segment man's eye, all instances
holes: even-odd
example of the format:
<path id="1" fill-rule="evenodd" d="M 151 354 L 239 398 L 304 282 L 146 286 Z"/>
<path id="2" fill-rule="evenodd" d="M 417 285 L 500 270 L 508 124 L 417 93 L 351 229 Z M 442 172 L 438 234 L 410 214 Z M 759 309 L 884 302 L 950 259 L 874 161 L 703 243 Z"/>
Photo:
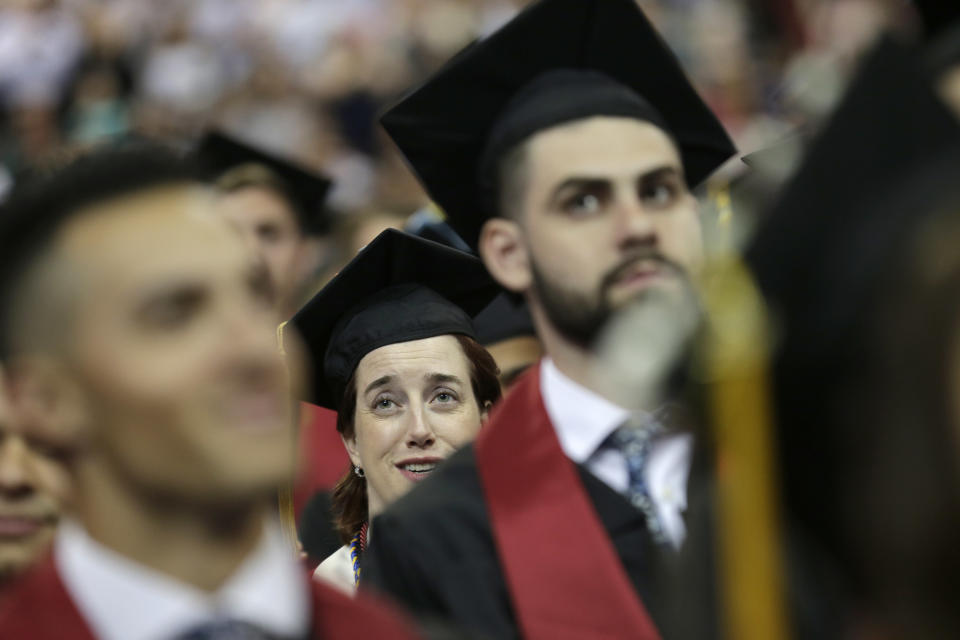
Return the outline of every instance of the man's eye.
<path id="1" fill-rule="evenodd" d="M 274 226 L 260 226 L 257 230 L 257 235 L 261 240 L 269 243 L 276 242 L 280 236 L 280 229 Z"/>
<path id="2" fill-rule="evenodd" d="M 30 449 L 36 453 L 50 459 L 60 461 L 65 461 L 72 457 L 73 451 L 69 447 L 31 438 L 29 442 Z"/>
<path id="3" fill-rule="evenodd" d="M 190 320 L 202 302 L 202 295 L 192 292 L 186 292 L 153 302 L 146 307 L 143 317 L 149 325 L 160 328 L 172 329 L 181 326 Z"/>
<path id="4" fill-rule="evenodd" d="M 657 183 L 643 189 L 642 198 L 644 202 L 655 207 L 660 207 L 668 205 L 674 201 L 677 195 L 677 190 L 673 185 L 666 183 Z"/>
<path id="5" fill-rule="evenodd" d="M 599 197 L 593 193 L 581 193 L 572 197 L 565 202 L 563 208 L 570 213 L 580 214 L 595 213 L 599 211 L 602 203 Z"/>

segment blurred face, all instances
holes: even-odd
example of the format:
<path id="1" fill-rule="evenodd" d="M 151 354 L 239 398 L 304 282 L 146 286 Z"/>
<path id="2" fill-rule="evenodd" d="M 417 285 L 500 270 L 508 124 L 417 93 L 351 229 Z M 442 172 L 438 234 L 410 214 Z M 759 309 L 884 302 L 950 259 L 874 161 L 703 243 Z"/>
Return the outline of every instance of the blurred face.
<path id="1" fill-rule="evenodd" d="M 499 378 L 501 389 L 505 391 L 531 366 L 540 360 L 543 354 L 542 344 L 535 336 L 517 336 L 484 346 L 494 359 L 500 371 Z"/>
<path id="2" fill-rule="evenodd" d="M 943 74 L 938 83 L 938 89 L 942 97 L 949 107 L 960 117 L 960 65 L 955 65 Z"/>
<path id="3" fill-rule="evenodd" d="M 285 299 L 294 293 L 299 286 L 299 263 L 303 246 L 303 236 L 295 214 L 285 199 L 270 189 L 252 186 L 219 195 L 217 206 L 220 213 L 239 228 L 252 247 L 256 248 L 266 263 L 271 277 L 276 285 L 281 299 Z"/>
<path id="4" fill-rule="evenodd" d="M 186 503 L 229 504 L 265 494 L 289 479 L 293 457 L 292 411 L 286 374 L 277 345 L 274 292 L 269 278 L 235 229 L 211 213 L 212 199 L 205 190 L 190 185 L 148 191 L 90 209 L 65 226 L 55 248 L 71 267 L 83 294 L 76 302 L 65 353 L 68 371 L 81 393 L 83 422 L 95 448 L 94 464 L 104 465 L 119 479 L 135 489 Z"/>
<path id="5" fill-rule="evenodd" d="M 362 467 L 366 477 L 370 517 L 374 516 L 424 478 L 443 460 L 475 437 L 485 414 L 478 405 L 470 380 L 471 365 L 455 337 L 446 335 L 426 339 L 389 345 L 370 352 L 360 362 L 355 373 L 357 396 L 354 438 L 344 440 L 353 465 Z"/>
<path id="6" fill-rule="evenodd" d="M 703 258 L 702 236 L 696 201 L 686 186 L 679 152 L 669 137 L 655 125 L 627 118 L 595 117 L 539 132 L 526 143 L 525 185 L 520 194 L 519 220 L 494 219 L 486 224 L 481 241 L 481 253 L 494 276 L 510 289 L 532 293 L 531 306 L 568 340 L 587 348 L 615 310 L 653 291 L 684 291 L 690 273 L 698 270 Z"/>
<path id="7" fill-rule="evenodd" d="M 29 566 L 46 550 L 51 540 L 70 486 L 68 472 L 65 465 L 66 452 L 56 440 L 35 429 L 28 429 L 13 415 L 0 370 L 0 584 Z"/>

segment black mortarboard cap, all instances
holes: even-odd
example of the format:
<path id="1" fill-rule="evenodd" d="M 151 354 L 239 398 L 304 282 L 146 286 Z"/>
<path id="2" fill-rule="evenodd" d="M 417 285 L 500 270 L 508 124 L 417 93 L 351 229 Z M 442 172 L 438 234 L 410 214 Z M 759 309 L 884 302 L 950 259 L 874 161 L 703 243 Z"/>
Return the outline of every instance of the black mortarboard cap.
<path id="1" fill-rule="evenodd" d="M 921 18 L 926 39 L 933 39 L 960 22 L 960 4 L 954 0 L 914 0 L 914 5 Z"/>
<path id="2" fill-rule="evenodd" d="M 688 182 L 695 186 L 733 155 L 735 148 L 721 124 L 692 87 L 676 59 L 633 0 L 542 0 L 531 5 L 494 34 L 465 48 L 422 86 L 411 92 L 382 116 L 381 121 L 434 201 L 445 211 L 450 225 L 474 248 L 484 221 L 495 214 L 493 170 L 502 153 L 526 137 L 551 126 L 596 115 L 635 117 L 659 124 L 674 138 L 680 149 Z"/>
<path id="3" fill-rule="evenodd" d="M 326 231 L 329 225 L 329 216 L 324 204 L 326 196 L 332 184 L 330 179 L 300 164 L 251 145 L 220 131 L 210 131 L 202 138 L 195 150 L 197 164 L 207 180 L 214 182 L 230 171 L 246 165 L 257 165 L 265 168 L 280 180 L 288 197 L 295 209 L 302 227 L 307 233 L 317 233 Z"/>
<path id="4" fill-rule="evenodd" d="M 420 215 L 421 211 L 409 218 L 405 224 L 404 230 L 419 237 L 434 241 L 458 249 L 469 252 L 472 250 L 447 222 Z"/>
<path id="5" fill-rule="evenodd" d="M 382 346 L 449 334 L 476 336 L 471 318 L 486 306 L 500 290 L 476 256 L 401 231 L 387 229 L 368 245 L 293 317 L 292 323 L 303 338 L 315 370 L 311 401 L 321 406 L 337 410 L 347 382 L 364 355 Z"/>
<path id="6" fill-rule="evenodd" d="M 526 336 L 536 336 L 531 316 L 525 302 L 514 295 L 504 292 L 499 295 L 473 319 L 479 343 L 486 346 L 515 337 Z"/>

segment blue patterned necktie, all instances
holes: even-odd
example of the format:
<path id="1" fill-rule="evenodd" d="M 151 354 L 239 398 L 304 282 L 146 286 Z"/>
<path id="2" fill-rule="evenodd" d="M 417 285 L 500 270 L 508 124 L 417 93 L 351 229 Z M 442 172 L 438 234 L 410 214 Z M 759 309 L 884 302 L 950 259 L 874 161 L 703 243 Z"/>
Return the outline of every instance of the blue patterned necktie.
<path id="1" fill-rule="evenodd" d="M 644 474 L 654 439 L 666 430 L 657 416 L 651 415 L 639 420 L 632 418 L 618 428 L 608 437 L 603 446 L 617 450 L 623 455 L 627 462 L 629 482 L 626 497 L 632 504 L 644 514 L 649 532 L 655 543 L 664 544 L 669 542 Z"/>
<path id="2" fill-rule="evenodd" d="M 203 625 L 192 629 L 183 634 L 176 636 L 176 640 L 293 640 L 288 638 L 274 635 L 248 623 L 231 620 L 222 620 Z"/>

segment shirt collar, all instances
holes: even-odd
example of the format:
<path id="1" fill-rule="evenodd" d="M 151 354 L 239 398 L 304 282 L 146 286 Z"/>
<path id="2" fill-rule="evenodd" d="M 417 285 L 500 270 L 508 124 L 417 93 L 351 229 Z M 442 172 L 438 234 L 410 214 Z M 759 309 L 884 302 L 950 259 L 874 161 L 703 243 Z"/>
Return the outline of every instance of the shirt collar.
<path id="1" fill-rule="evenodd" d="M 160 640 L 181 634 L 193 627 L 219 620 L 230 619 L 253 624 L 274 635 L 297 637 L 305 635 L 309 627 L 310 608 L 309 599 L 298 564 L 277 526 L 272 523 L 266 526 L 260 544 L 216 593 L 206 593 L 122 556 L 96 542 L 77 523 L 62 522 L 55 543 L 55 561 L 66 588 L 96 636 L 105 640 Z"/>
<path id="2" fill-rule="evenodd" d="M 562 448 L 568 457 L 578 463 L 584 463 L 594 454 L 611 433 L 628 419 L 630 412 L 575 382 L 561 372 L 550 358 L 546 356 L 541 363 L 541 392 L 548 415 L 556 431 Z"/>

